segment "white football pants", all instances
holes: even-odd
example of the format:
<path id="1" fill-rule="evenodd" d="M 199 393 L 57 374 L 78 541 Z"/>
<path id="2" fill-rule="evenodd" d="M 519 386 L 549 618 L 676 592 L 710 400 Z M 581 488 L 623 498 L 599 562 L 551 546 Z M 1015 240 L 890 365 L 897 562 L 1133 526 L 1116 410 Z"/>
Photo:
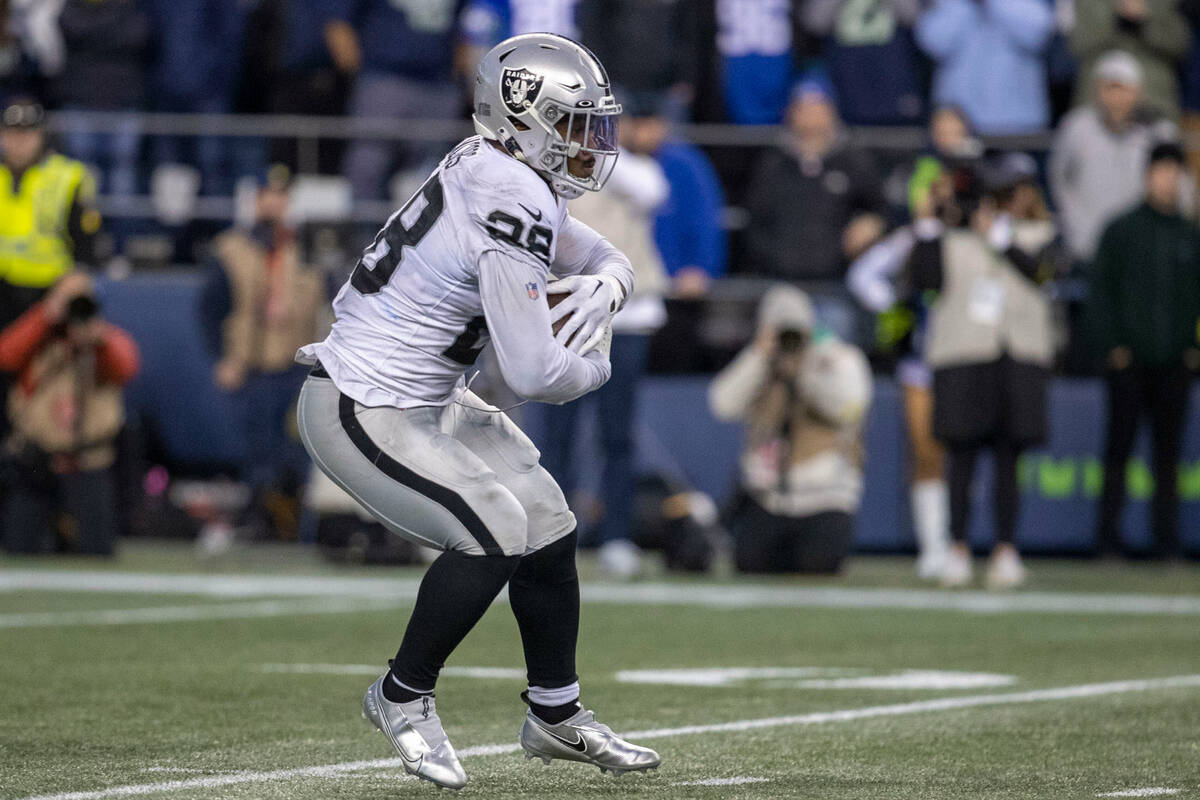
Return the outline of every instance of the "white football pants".
<path id="1" fill-rule="evenodd" d="M 556 481 L 539 464 L 540 452 L 510 418 L 468 391 L 455 404 L 404 409 L 364 406 L 342 394 L 329 378 L 310 376 L 301 390 L 297 414 L 300 437 L 316 465 L 391 531 L 420 545 L 478 555 L 522 555 L 540 549 L 570 533 L 577 524 Z"/>

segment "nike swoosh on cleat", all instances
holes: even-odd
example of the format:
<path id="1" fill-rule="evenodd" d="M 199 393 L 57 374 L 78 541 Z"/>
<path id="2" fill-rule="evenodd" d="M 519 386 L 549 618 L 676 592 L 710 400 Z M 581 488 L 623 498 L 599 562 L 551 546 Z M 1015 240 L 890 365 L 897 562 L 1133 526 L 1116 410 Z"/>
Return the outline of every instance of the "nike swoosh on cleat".
<path id="1" fill-rule="evenodd" d="M 544 732 L 556 740 L 580 753 L 585 753 L 587 749 L 586 743 L 581 734 L 577 733 L 577 741 L 572 742 L 565 739 L 545 728 L 542 728 Z"/>
<path id="2" fill-rule="evenodd" d="M 541 221 L 543 216 L 542 212 L 540 210 L 536 211 L 532 210 L 520 203 L 517 203 L 536 221 Z"/>

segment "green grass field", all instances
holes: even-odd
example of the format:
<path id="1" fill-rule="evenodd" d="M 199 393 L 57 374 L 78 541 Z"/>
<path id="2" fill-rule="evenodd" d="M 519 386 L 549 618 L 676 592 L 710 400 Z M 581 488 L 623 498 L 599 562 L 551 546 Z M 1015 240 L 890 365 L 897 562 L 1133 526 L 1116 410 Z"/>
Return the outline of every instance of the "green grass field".
<path id="1" fill-rule="evenodd" d="M 579 658 L 585 704 L 618 731 L 636 731 L 663 755 L 660 772 L 614 778 L 579 764 L 526 762 L 514 745 L 522 717 L 519 638 L 507 604 L 499 601 L 452 659 L 438 689 L 439 712 L 471 778 L 464 795 L 494 798 L 1090 798 L 1124 792 L 1200 799 L 1200 568 L 1034 560 L 1029 589 L 1008 595 L 930 590 L 914 581 L 908 560 L 863 558 L 838 579 L 765 581 L 687 580 L 659 575 L 623 588 L 587 581 Z M 299 548 L 246 548 L 217 561 L 197 561 L 185 546 L 131 544 L 111 563 L 65 559 L 0 559 L 0 798 L 386 798 L 440 795 L 434 786 L 405 777 L 386 742 L 359 718 L 360 695 L 398 644 L 419 570 L 335 568 Z M 471 672 L 470 667 L 506 668 L 508 672 Z"/>

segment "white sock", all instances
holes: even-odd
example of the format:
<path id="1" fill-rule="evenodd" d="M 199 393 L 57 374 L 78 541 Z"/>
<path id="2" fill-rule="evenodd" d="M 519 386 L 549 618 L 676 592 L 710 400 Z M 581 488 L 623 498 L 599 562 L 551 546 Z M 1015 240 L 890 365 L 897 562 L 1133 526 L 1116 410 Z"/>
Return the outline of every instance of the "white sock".
<path id="1" fill-rule="evenodd" d="M 580 685 L 577 681 L 567 686 L 553 689 L 534 686 L 529 686 L 527 690 L 529 701 L 538 705 L 551 707 L 563 705 L 577 699 L 580 694 Z"/>
<path id="2" fill-rule="evenodd" d="M 919 557 L 938 557 L 949 549 L 948 508 L 948 490 L 944 480 L 935 479 L 918 481 L 911 488 L 911 503 Z"/>
<path id="3" fill-rule="evenodd" d="M 433 690 L 418 689 L 410 686 L 400 681 L 394 674 L 389 672 L 388 678 L 396 685 L 405 690 L 418 694 L 432 696 L 433 694 Z"/>

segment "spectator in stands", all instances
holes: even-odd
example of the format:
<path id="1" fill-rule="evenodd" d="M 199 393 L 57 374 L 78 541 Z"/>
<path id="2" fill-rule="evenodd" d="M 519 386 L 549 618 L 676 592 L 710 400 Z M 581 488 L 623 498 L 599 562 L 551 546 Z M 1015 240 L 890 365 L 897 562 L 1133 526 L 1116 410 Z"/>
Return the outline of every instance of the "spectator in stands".
<path id="1" fill-rule="evenodd" d="M 296 493 L 308 464 L 301 444 L 287 433 L 289 413 L 307 373 L 292 360 L 297 349 L 315 337 L 319 311 L 326 301 L 323 277 L 299 262 L 294 233 L 286 221 L 289 198 L 289 173 L 279 164 L 268 171 L 257 196 L 255 224 L 248 230 L 232 229 L 215 239 L 214 256 L 201 297 L 200 314 L 217 357 L 213 373 L 214 383 L 225 392 L 239 392 L 245 404 L 246 459 L 241 476 L 252 488 L 252 515 L 267 516 L 280 534 L 294 533 L 295 520 L 281 509 L 295 509 Z"/>
<path id="2" fill-rule="evenodd" d="M 1123 50 L 1135 56 L 1142 67 L 1144 100 L 1151 108 L 1174 119 L 1179 117 L 1179 90 L 1177 71 L 1187 51 L 1190 36 L 1187 22 L 1177 9 L 1178 0 L 1091 0 L 1076 3 L 1076 21 L 1070 40 L 1071 48 L 1079 62 L 1079 78 L 1076 95 L 1077 103 L 1082 104 L 1092 101 L 1097 84 L 1090 78 L 1098 61 L 1111 50 Z"/>
<path id="3" fill-rule="evenodd" d="M 265 74 L 261 78 L 264 89 L 266 109 L 271 113 L 328 116 L 341 116 L 345 111 L 352 77 L 336 68 L 324 34 L 325 0 L 262 0 L 250 34 L 263 37 L 266 54 Z M 316 170 L 324 175 L 340 172 L 340 161 L 343 148 L 340 140 L 324 139 L 317 143 Z M 312 165 L 300 164 L 296 141 L 283 138 L 271 141 L 268 157 L 271 163 L 282 163 L 294 170 L 311 169 Z"/>
<path id="4" fill-rule="evenodd" d="M 45 82 L 52 79 L 62 68 L 66 54 L 65 47 L 57 19 L 62 2 L 46 2 L 42 0 L 7 0 L 0 14 L 6 24 L 7 29 L 17 42 L 23 63 L 17 68 L 21 74 L 14 92 L 18 94 L 43 94 Z"/>
<path id="5" fill-rule="evenodd" d="M 934 0 L 932 7 L 923 14 L 916 27 L 916 41 L 936 63 L 933 92 L 934 103 L 941 105 L 953 104 L 962 108 L 976 130 L 983 135 L 1030 133 L 1045 129 L 1050 123 L 1045 57 L 1054 29 L 1054 16 L 1048 0 Z"/>
<path id="6" fill-rule="evenodd" d="M 980 183 L 985 194 L 969 216 L 970 228 L 939 231 L 937 224 L 918 227 L 906 279 L 912 292 L 940 291 L 931 308 L 924 350 L 926 362 L 933 371 L 935 435 L 947 449 L 951 533 L 955 543 L 945 561 L 941 579 L 946 586 L 963 586 L 971 580 L 970 554 L 967 543 L 972 482 L 979 452 L 990 448 L 994 457 L 994 504 L 996 539 L 987 574 L 989 588 L 1008 588 L 1024 582 L 1025 571 L 1013 542 L 1019 511 L 1017 461 L 1021 451 L 1042 441 L 1046 432 L 1046 393 L 1054 351 L 1049 302 L 1036 283 L 1046 276 L 1042 254 L 1055 237 L 1054 225 L 1029 208 L 1028 194 L 1019 188 L 1031 180 L 1029 173 L 1002 160 L 988 166 Z"/>
<path id="7" fill-rule="evenodd" d="M 696 299 L 705 295 L 712 280 L 726 274 L 726 238 L 722 220 L 724 202 L 722 189 L 713 167 L 702 150 L 670 134 L 670 121 L 658 113 L 636 110 L 630 115 L 628 108 L 621 129 L 630 152 L 651 156 L 659 165 L 669 185 L 668 199 L 659 206 L 654 222 L 654 240 L 666 271 L 671 280 L 671 294 L 676 297 Z"/>
<path id="8" fill-rule="evenodd" d="M 138 348 L 126 333 L 102 320 L 90 277 L 72 272 L 61 279 L 48 295 L 0 333 L 0 369 L 18 376 L 7 400 L 12 429 L 6 448 L 12 463 L 4 515 L 4 546 L 9 552 L 46 553 L 53 545 L 54 531 L 62 532 L 80 554 L 112 555 L 117 530 L 117 492 L 112 467 L 116 452 L 115 440 L 124 423 L 122 388 L 139 369 Z"/>
<path id="9" fill-rule="evenodd" d="M 50 10 L 51 14 L 39 27 L 49 32 L 54 40 L 61 41 L 52 12 L 53 4 L 41 3 L 34 5 L 25 2 L 20 9 L 10 0 L 4 0 L 0 5 L 0 107 L 6 106 L 17 97 L 40 94 L 44 80 L 38 73 L 38 66 L 35 56 L 37 48 L 28 21 L 29 16 L 38 9 Z"/>
<path id="10" fill-rule="evenodd" d="M 670 187 L 659 163 L 648 153 L 624 148 L 603 193 L 586 193 L 570 203 L 570 214 L 607 237 L 634 265 L 634 292 L 612 321 L 613 333 L 610 356 L 614 377 L 587 398 L 545 409 L 546 435 L 542 463 L 570 495 L 575 477 L 570 471 L 578 412 L 585 403 L 595 406 L 604 468 L 602 476 L 602 518 L 595 532 L 582 532 L 581 545 L 596 544 L 601 567 L 612 576 L 628 580 L 639 572 L 639 552 L 632 540 L 635 477 L 633 426 L 636 414 L 637 387 L 645 371 L 651 335 L 665 324 L 666 313 L 662 298 L 669 282 L 653 240 L 655 211 L 667 200 Z M 624 147 L 644 144 L 622 120 L 621 135 Z M 554 283 L 546 291 L 554 293 Z"/>
<path id="11" fill-rule="evenodd" d="M 930 145 L 928 151 L 916 159 L 907 186 L 908 211 L 910 218 L 915 219 L 932 214 L 945 223 L 954 226 L 965 220 L 957 199 L 971 191 L 979 160 L 983 153 L 983 145 L 972 133 L 969 121 L 962 110 L 954 106 L 943 106 L 936 109 L 930 119 Z"/>
<path id="12" fill-rule="evenodd" d="M 577 14 L 582 40 L 606 66 L 615 94 L 621 102 L 634 101 L 644 106 L 652 106 L 673 122 L 688 119 L 699 79 L 700 44 L 696 0 L 662 3 L 646 3 L 639 0 L 580 0 Z"/>
<path id="13" fill-rule="evenodd" d="M 229 113 L 232 107 L 241 59 L 245 15 L 237 0 L 150 0 L 158 57 L 151 74 L 152 105 L 156 111 L 186 113 Z M 152 150 L 156 164 L 185 164 L 199 168 L 203 192 L 214 195 L 231 195 L 235 181 L 248 168 L 231 162 L 230 143 L 214 136 L 187 137 L 159 136 L 154 139 Z"/>
<path id="14" fill-rule="evenodd" d="M 719 55 L 722 92 L 727 120 L 733 123 L 747 125 L 777 124 L 782 121 L 796 73 L 794 62 L 794 39 L 800 2 L 788 0 L 716 0 L 716 48 Z"/>
<path id="15" fill-rule="evenodd" d="M 1179 190 L 1185 156 L 1176 144 L 1163 143 L 1153 149 L 1146 172 L 1144 203 L 1113 221 L 1104 232 L 1097 249 L 1090 297 L 1098 345 L 1106 360 L 1109 402 L 1105 452 L 1105 481 L 1099 512 L 1098 546 L 1102 555 L 1119 555 L 1122 548 L 1120 530 L 1125 494 L 1126 467 L 1142 416 L 1150 416 L 1155 484 L 1152 517 L 1156 557 L 1180 558 L 1178 494 L 1177 477 L 1191 380 L 1189 370 L 1200 368 L 1200 344 L 1197 340 L 1197 322 L 1200 317 L 1200 228 L 1179 213 Z"/>
<path id="16" fill-rule="evenodd" d="M 851 125 L 912 125 L 923 119 L 925 108 L 921 69 L 921 56 L 913 37 L 912 29 L 922 9 L 923 0 L 886 0 L 864 3 L 853 0 L 810 0 L 803 6 L 802 19 L 808 32 L 824 41 L 822 53 L 837 95 L 842 118 Z"/>
<path id="17" fill-rule="evenodd" d="M 576 40 L 580 39 L 577 21 L 577 10 L 580 0 L 470 0 L 464 12 L 462 24 L 464 37 L 472 46 L 486 50 L 504 39 L 525 33 L 544 32 L 556 33 Z"/>
<path id="18" fill-rule="evenodd" d="M 64 110 L 131 112 L 146 108 L 146 77 L 151 39 L 151 20 L 142 0 L 66 0 L 58 20 L 67 52 L 64 68 L 55 81 L 55 97 Z M 121 123 L 119 130 L 103 133 L 92 129 L 79 117 L 72 119 L 64 137 L 65 150 L 98 170 L 104 190 L 117 195 L 132 195 L 138 191 L 137 169 L 141 139 L 138 121 L 132 119 Z"/>
<path id="19" fill-rule="evenodd" d="M 1076 108 L 1064 118 L 1056 134 L 1048 168 L 1049 183 L 1061 221 L 1063 235 L 1071 256 L 1084 268 L 1092 260 L 1101 232 L 1112 218 L 1137 203 L 1143 192 L 1146 159 L 1157 138 L 1173 138 L 1176 129 L 1168 122 L 1155 123 L 1153 113 L 1143 105 L 1143 72 L 1137 60 L 1125 51 L 1111 51 L 1095 62 L 1095 87 L 1094 102 Z"/>
<path id="20" fill-rule="evenodd" d="M 1190 44 L 1181 68 L 1181 100 L 1182 114 L 1181 123 L 1185 140 L 1190 140 L 1200 133 L 1200 0 L 1181 0 L 1178 7 L 1181 14 L 1187 19 L 1190 33 Z M 1200 151 L 1190 148 L 1185 148 L 1190 171 L 1195 181 L 1200 182 Z"/>
<path id="21" fill-rule="evenodd" d="M 19 42 L 10 26 L 10 13 L 7 2 L 0 3 L 0 107 L 6 105 L 10 94 L 16 92 L 23 77 L 22 62 L 23 55 L 20 48 Z"/>
<path id="22" fill-rule="evenodd" d="M 462 97 L 453 80 L 455 67 L 464 57 L 458 53 L 458 18 L 466 0 L 432 0 L 418 4 L 401 4 L 383 0 L 330 0 L 331 12 L 324 32 L 335 63 L 342 72 L 357 76 L 349 105 L 349 115 L 360 118 L 419 119 L 452 119 L 457 115 Z M 350 144 L 343 169 L 358 199 L 382 199 L 385 195 L 385 183 L 399 162 L 400 169 L 419 169 L 421 159 L 431 157 L 432 151 L 427 144 L 407 143 L 400 148 L 392 141 L 376 139 L 356 139 Z"/>
<path id="23" fill-rule="evenodd" d="M 766 152 L 757 163 L 744 202 L 750 217 L 745 233 L 742 271 L 783 279 L 829 279 L 841 281 L 847 262 L 861 253 L 883 233 L 887 208 L 877 167 L 869 154 L 848 145 L 841 135 L 839 119 L 828 86 L 808 79 L 797 86 L 787 113 L 790 137 L 782 147 Z"/>
<path id="24" fill-rule="evenodd" d="M 0 235 L 0 329 L 10 324 L 64 275 L 76 267 L 95 266 L 99 260 L 100 216 L 94 206 L 95 184 L 84 164 L 49 151 L 43 126 L 44 113 L 40 105 L 26 98 L 19 98 L 0 113 Z"/>
<path id="25" fill-rule="evenodd" d="M 659 209 L 654 225 L 655 244 L 670 280 L 667 323 L 653 338 L 649 360 L 651 370 L 673 372 L 699 372 L 708 369 L 708 355 L 700 340 L 698 328 L 704 313 L 706 298 L 713 280 L 725 275 L 727 254 L 723 221 L 724 201 L 722 188 L 712 164 L 701 149 L 670 135 L 670 127 L 665 117 L 641 112 L 621 123 L 631 150 L 652 155 L 661 167 L 670 186 L 668 199 Z"/>
<path id="26" fill-rule="evenodd" d="M 577 41 L 581 39 L 577 19 L 577 10 L 580 0 L 469 0 L 461 16 L 461 40 L 463 44 L 459 51 L 458 71 L 465 76 L 471 76 L 485 53 L 501 41 L 512 36 L 529 33 L 546 32 L 559 34 Z"/>
<path id="27" fill-rule="evenodd" d="M 862 492 L 861 428 L 872 394 L 872 378 L 865 356 L 858 349 L 829 337 L 813 336 L 816 325 L 812 304 L 803 292 L 791 286 L 775 286 L 760 304 L 757 337 L 715 378 L 709 389 L 710 409 L 721 420 L 746 422 L 746 442 L 741 461 L 740 491 L 728 522 L 735 539 L 735 568 L 744 573 L 836 573 L 851 546 L 854 523 Z"/>

